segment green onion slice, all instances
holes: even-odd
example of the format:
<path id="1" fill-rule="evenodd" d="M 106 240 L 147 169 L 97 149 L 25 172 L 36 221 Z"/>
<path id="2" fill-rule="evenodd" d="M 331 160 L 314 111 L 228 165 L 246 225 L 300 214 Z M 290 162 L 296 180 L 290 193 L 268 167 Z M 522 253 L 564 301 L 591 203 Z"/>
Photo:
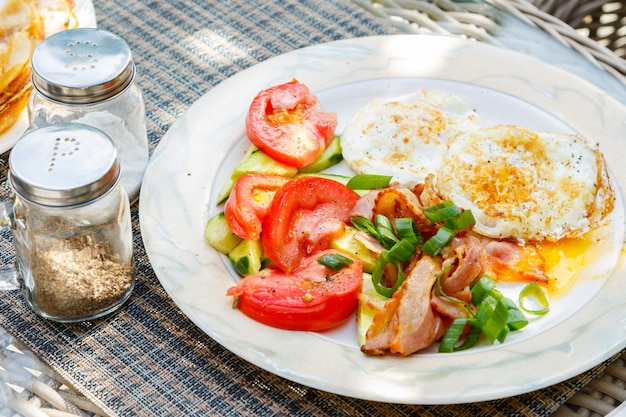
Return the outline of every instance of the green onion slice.
<path id="1" fill-rule="evenodd" d="M 443 226 L 438 229 L 437 233 L 426 241 L 422 247 L 423 252 L 430 256 L 437 256 L 443 249 L 446 245 L 452 241 L 455 236 L 455 231 L 450 229 L 445 226 Z"/>
<path id="2" fill-rule="evenodd" d="M 348 266 L 354 262 L 353 260 L 345 256 L 338 254 L 329 254 L 321 257 L 317 260 L 318 263 L 329 268 L 334 271 L 338 271 Z"/>
<path id="3" fill-rule="evenodd" d="M 394 223 L 398 237 L 405 240 L 409 241 L 412 245 L 418 245 L 422 243 L 422 237 L 420 232 L 413 218 L 397 218 Z"/>
<path id="4" fill-rule="evenodd" d="M 406 278 L 400 264 L 389 256 L 389 252 L 382 252 L 379 256 L 372 272 L 372 282 L 377 292 L 382 295 L 389 298 L 393 296 L 393 294 L 402 284 Z M 398 274 L 394 287 L 386 287 L 380 284 L 382 278 L 386 268 L 386 266 L 391 263 L 396 267 Z"/>
<path id="5" fill-rule="evenodd" d="M 369 190 L 379 188 L 384 188 L 388 186 L 393 176 L 376 175 L 372 174 L 361 174 L 353 177 L 348 181 L 347 186 L 354 190 Z"/>
<path id="6" fill-rule="evenodd" d="M 417 250 L 415 246 L 406 239 L 402 239 L 389 249 L 389 256 L 390 258 L 399 262 L 403 262 L 409 259 Z"/>
<path id="7" fill-rule="evenodd" d="M 489 294 L 492 290 L 496 288 L 496 282 L 492 279 L 487 276 L 488 275 L 484 275 L 471 287 L 472 297 L 472 302 L 475 306 L 481 303 L 487 294 Z"/>
<path id="8" fill-rule="evenodd" d="M 461 210 L 455 204 L 450 201 L 444 201 L 444 202 L 431 206 L 427 208 L 423 209 L 423 214 L 430 220 L 435 223 L 443 221 L 450 217 L 461 213 Z"/>
<path id="9" fill-rule="evenodd" d="M 442 339 L 439 346 L 439 353 L 448 353 L 465 350 L 475 346 L 482 332 L 480 325 L 475 318 L 456 318 L 451 325 Z M 465 328 L 469 324 L 471 325 L 471 329 L 460 346 L 457 345 L 464 332 Z"/>
<path id="10" fill-rule="evenodd" d="M 378 234 L 378 239 L 383 246 L 387 249 L 389 249 L 395 245 L 399 240 L 395 234 L 390 220 L 385 216 L 378 213 L 375 217 L 376 230 Z"/>
<path id="11" fill-rule="evenodd" d="M 378 233 L 374 224 L 368 219 L 364 217 L 353 217 L 350 219 L 353 226 L 358 230 L 367 233 L 377 239 L 378 239 Z"/>
<path id="12" fill-rule="evenodd" d="M 529 283 L 520 291 L 519 298 L 519 304 L 521 309 L 529 314 L 540 315 L 546 314 L 549 310 L 549 304 L 546 296 L 541 286 L 536 283 Z M 541 307 L 535 308 L 531 308 L 530 303 L 537 304 Z"/>
<path id="13" fill-rule="evenodd" d="M 496 340 L 503 341 L 508 331 L 507 323 L 508 317 L 508 310 L 504 304 L 496 297 L 491 294 L 488 294 L 479 305 L 476 317 L 482 324 L 481 328 L 483 333 L 492 344 Z M 501 335 L 505 332 L 504 336 Z"/>
<path id="14" fill-rule="evenodd" d="M 471 210 L 466 210 L 462 212 L 454 215 L 445 219 L 444 225 L 450 229 L 458 231 L 466 229 L 469 227 L 473 226 L 476 222 Z"/>

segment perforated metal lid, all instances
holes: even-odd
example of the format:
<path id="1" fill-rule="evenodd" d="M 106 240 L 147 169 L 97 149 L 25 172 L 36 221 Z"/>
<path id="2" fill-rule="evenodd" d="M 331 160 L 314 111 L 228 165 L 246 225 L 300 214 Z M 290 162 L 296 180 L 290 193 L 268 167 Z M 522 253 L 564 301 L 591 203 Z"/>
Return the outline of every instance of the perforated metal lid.
<path id="1" fill-rule="evenodd" d="M 54 124 L 28 132 L 19 140 L 12 150 L 9 157 L 9 180 L 16 194 L 25 199 L 38 204 L 57 207 L 80 205 L 99 197 L 108 191 L 118 181 L 120 170 L 116 148 L 108 136 L 99 129 L 80 124 Z"/>
<path id="2" fill-rule="evenodd" d="M 135 70 L 130 49 L 126 42 L 116 35 L 106 31 L 92 28 L 80 28 L 60 32 L 47 38 L 35 50 L 32 57 L 32 79 L 34 87 L 43 95 L 55 101 L 73 104 L 84 104 L 96 102 L 112 97 L 125 89 L 133 81 Z"/>

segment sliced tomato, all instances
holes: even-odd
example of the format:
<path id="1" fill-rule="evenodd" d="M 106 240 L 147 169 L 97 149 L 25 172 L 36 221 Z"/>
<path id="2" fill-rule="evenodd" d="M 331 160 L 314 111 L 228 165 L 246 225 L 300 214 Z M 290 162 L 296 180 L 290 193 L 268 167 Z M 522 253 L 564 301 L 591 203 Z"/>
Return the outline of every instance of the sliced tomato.
<path id="1" fill-rule="evenodd" d="M 260 238 L 262 227 L 262 223 L 265 218 L 274 196 L 278 190 L 290 180 L 290 178 L 269 175 L 257 174 L 247 174 L 238 178 L 225 205 L 224 210 L 225 218 L 232 231 L 241 238 L 249 240 L 256 240 Z"/>
<path id="2" fill-rule="evenodd" d="M 247 134 L 251 142 L 274 159 L 286 165 L 297 167 L 304 167 L 314 162 L 332 140 L 337 123 L 337 117 L 335 113 L 324 112 L 317 99 L 305 85 L 294 80 L 290 82 L 278 85 L 262 91 L 255 97 L 250 106 L 246 121 Z"/>
<path id="3" fill-rule="evenodd" d="M 341 323 L 349 317 L 357 305 L 357 297 L 361 287 L 363 270 L 360 261 L 353 259 L 352 263 L 338 271 L 334 271 L 318 263 L 318 259 L 329 254 L 342 254 L 335 250 L 327 250 L 315 254 L 305 259 L 299 267 L 290 273 L 283 272 L 277 269 L 266 269 L 257 274 L 242 279 L 238 284 L 227 291 L 227 295 L 238 297 L 237 308 L 250 318 L 270 326 L 291 330 L 316 331 L 329 329 Z"/>
<path id="4" fill-rule="evenodd" d="M 282 187 L 276 194 L 264 220 L 261 240 L 265 254 L 276 265 L 284 271 L 290 272 L 299 266 L 303 258 L 317 251 L 327 249 L 332 238 L 343 232 L 344 228 L 350 217 L 351 212 L 359 197 L 357 193 L 339 182 L 321 177 L 306 176 L 293 179 Z"/>

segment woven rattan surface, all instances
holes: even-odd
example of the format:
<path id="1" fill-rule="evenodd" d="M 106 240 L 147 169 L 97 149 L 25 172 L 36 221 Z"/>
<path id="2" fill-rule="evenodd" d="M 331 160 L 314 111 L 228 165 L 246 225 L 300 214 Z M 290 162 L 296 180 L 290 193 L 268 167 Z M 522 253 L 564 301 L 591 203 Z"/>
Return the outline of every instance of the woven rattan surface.
<path id="1" fill-rule="evenodd" d="M 601 380 L 614 387 L 625 361 L 618 355 L 574 378 L 536 392 L 490 402 L 441 406 L 413 406 L 386 404 L 352 399 L 315 390 L 280 378 L 242 360 L 225 350 L 188 320 L 163 290 L 150 266 L 141 238 L 136 207 L 132 208 L 138 283 L 132 297 L 121 311 L 101 320 L 75 325 L 62 325 L 43 321 L 30 312 L 18 292 L 0 293 L 0 324 L 20 340 L 7 337 L 0 349 L 0 379 L 14 385 L 11 392 L 24 407 L 23 415 L 36 415 L 43 408 L 62 410 L 68 414 L 49 415 L 174 416 L 215 415 L 233 416 L 282 415 L 299 416 L 544 416 L 569 410 L 559 406 L 584 394 L 597 399 Z M 498 22 L 494 9 L 478 2 L 422 1 L 385 2 L 292 0 L 270 3 L 262 0 L 221 2 L 188 1 L 114 0 L 95 3 L 99 27 L 119 34 L 131 45 L 138 68 L 138 81 L 145 94 L 150 144 L 153 150 L 170 125 L 196 100 L 212 86 L 246 68 L 271 57 L 307 45 L 358 36 L 428 31 L 476 38 L 485 42 L 499 43 Z M 587 60 L 597 62 L 621 82 L 623 67 L 603 47 L 591 53 L 579 33 L 523 1 L 499 2 L 499 6 L 584 51 Z M 13 253 L 10 234 L 0 234 L 0 262 L 9 263 Z M 0 158 L 0 198 L 7 198 L 7 154 Z M 16 412 L 3 408 L 0 415 L 13 416 Z M 621 400 L 610 403 L 606 397 L 599 399 L 613 408 Z M 208 46 L 212 54 L 198 54 Z M 0 404 L 9 398 L 0 396 Z"/>

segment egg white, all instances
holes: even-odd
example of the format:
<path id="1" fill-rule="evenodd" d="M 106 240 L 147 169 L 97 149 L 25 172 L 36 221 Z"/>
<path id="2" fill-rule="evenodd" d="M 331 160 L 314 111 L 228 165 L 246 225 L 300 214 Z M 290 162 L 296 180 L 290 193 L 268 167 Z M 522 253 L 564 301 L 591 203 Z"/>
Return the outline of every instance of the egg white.
<path id="1" fill-rule="evenodd" d="M 341 142 L 344 159 L 350 168 L 359 174 L 368 173 L 393 176 L 392 181 L 408 186 L 423 182 L 427 175 L 439 168 L 446 153 L 448 140 L 458 133 L 470 131 L 484 125 L 482 118 L 460 97 L 446 92 L 421 90 L 395 99 L 376 99 L 361 108 L 346 125 L 341 135 Z"/>
<path id="2" fill-rule="evenodd" d="M 486 236 L 496 238 L 513 238 L 524 241 L 539 240 L 557 241 L 565 237 L 577 237 L 592 229 L 600 219 L 613 209 L 613 194 L 602 156 L 598 148 L 576 135 L 533 131 L 522 127 L 507 125 L 498 125 L 457 135 L 449 144 L 449 148 L 436 172 L 436 187 L 440 195 L 466 209 L 471 209 L 476 221 L 475 231 Z"/>

